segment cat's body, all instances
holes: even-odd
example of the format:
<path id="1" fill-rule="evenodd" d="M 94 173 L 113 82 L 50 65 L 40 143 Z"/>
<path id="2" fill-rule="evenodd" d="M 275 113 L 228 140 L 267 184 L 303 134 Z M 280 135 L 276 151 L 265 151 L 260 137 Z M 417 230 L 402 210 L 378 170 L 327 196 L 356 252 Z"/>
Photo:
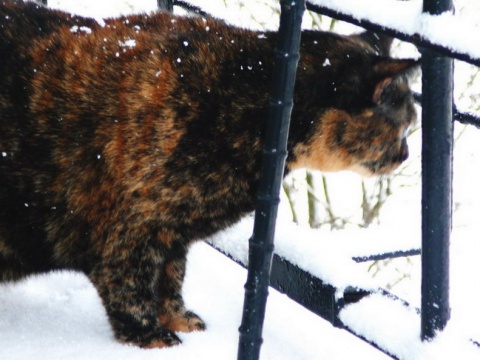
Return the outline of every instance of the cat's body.
<path id="1" fill-rule="evenodd" d="M 105 24 L 28 4 L 0 3 L 0 280 L 7 281 L 54 269 L 73 269 L 83 271 L 98 289 L 117 339 L 146 347 L 164 347 L 180 342 L 173 332 L 201 330 L 205 325 L 196 315 L 184 309 L 181 291 L 188 244 L 227 227 L 253 209 L 260 170 L 262 139 L 267 112 L 276 34 L 255 32 L 229 27 L 212 19 L 174 17 L 163 13 L 107 20 Z M 304 166 L 322 170 L 356 169 L 375 174 L 389 173 L 408 156 L 404 133 L 415 117 L 411 96 L 405 80 L 395 75 L 412 66 L 414 61 L 395 61 L 375 55 L 374 48 L 360 37 L 343 37 L 329 33 L 307 32 L 303 34 L 286 170 Z"/>

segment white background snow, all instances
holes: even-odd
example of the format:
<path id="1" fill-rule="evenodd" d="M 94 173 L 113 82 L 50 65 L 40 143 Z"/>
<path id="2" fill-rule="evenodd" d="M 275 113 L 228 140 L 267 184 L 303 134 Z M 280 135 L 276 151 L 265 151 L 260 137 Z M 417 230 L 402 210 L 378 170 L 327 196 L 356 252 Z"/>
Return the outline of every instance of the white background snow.
<path id="1" fill-rule="evenodd" d="M 115 341 L 96 291 L 81 273 L 60 272 L 32 277 L 19 283 L 0 285 L 0 359 L 134 359 L 203 359 L 216 360 L 235 359 L 247 271 L 201 242 L 191 249 L 184 293 L 188 306 L 203 317 L 209 327 L 205 333 L 180 334 L 184 344 L 171 349 L 145 350 L 119 344 Z M 426 344 L 419 342 L 419 315 L 379 296 L 372 296 L 342 311 L 341 318 L 353 328 L 394 351 L 403 359 L 480 359 L 480 350 L 469 343 L 468 339 L 480 340 L 480 283 L 477 279 L 480 272 L 480 256 L 478 211 L 480 207 L 480 157 L 478 151 L 480 131 L 457 125 L 457 133 L 464 132 L 455 149 L 455 213 L 451 252 L 451 289 L 452 319 L 447 328 L 434 342 Z M 341 288 L 353 284 L 369 287 L 378 286 L 397 274 L 391 270 L 372 278 L 364 264 L 355 264 L 350 257 L 396 248 L 409 249 L 420 244 L 420 190 L 418 180 L 420 137 L 418 133 L 410 139 L 412 160 L 408 165 L 414 175 L 399 185 L 385 209 L 381 224 L 366 230 L 348 230 L 332 232 L 325 229 L 315 231 L 293 225 L 287 205 L 281 205 L 276 244 L 277 252 L 316 275 Z M 267 310 L 261 359 L 387 359 L 387 356 L 344 331 L 335 328 L 275 291 L 271 289 Z M 409 27 L 418 32 L 419 1 L 399 2 L 392 0 L 336 1 L 330 0 L 323 2 L 345 7 L 361 16 L 370 17 L 402 29 Z M 473 53 L 478 52 L 478 30 L 480 7 L 475 0 L 456 1 L 459 20 L 448 15 L 447 26 L 435 26 L 434 35 L 441 41 L 449 41 L 453 33 L 459 34 L 452 43 Z M 277 28 L 266 1 L 251 5 L 256 7 L 254 19 L 243 2 L 215 0 L 204 1 L 192 1 L 211 13 L 232 23 L 252 28 Z M 119 0 L 51 0 L 50 6 L 100 19 L 124 13 L 156 10 L 156 0 L 123 1 Z M 247 218 L 234 227 L 213 237 L 210 241 L 225 248 L 244 260 L 247 252 L 246 243 L 252 228 L 252 218 Z M 420 303 L 420 272 L 418 259 L 398 260 L 398 266 L 410 277 L 392 290 L 416 306 Z M 343 173 L 330 175 L 334 194 L 347 210 L 360 195 L 350 184 L 355 175 Z M 468 107 L 473 103 L 458 96 Z M 457 76 L 461 81 L 465 75 L 460 71 Z"/>

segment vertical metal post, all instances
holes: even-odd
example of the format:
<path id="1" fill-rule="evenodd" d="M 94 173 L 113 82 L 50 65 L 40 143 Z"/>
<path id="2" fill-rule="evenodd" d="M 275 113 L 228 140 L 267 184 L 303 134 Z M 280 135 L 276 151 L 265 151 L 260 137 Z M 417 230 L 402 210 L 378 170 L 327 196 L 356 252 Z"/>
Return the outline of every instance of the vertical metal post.
<path id="1" fill-rule="evenodd" d="M 245 295 L 242 322 L 240 328 L 238 355 L 239 360 L 251 360 L 258 359 L 262 342 L 262 332 L 267 298 L 273 251 L 273 243 L 276 219 L 279 201 L 279 194 L 284 172 L 290 117 L 293 105 L 293 93 L 299 54 L 302 16 L 305 9 L 305 0 L 280 0 L 281 6 L 281 13 L 277 44 L 274 57 L 274 66 L 270 102 L 270 107 L 263 148 L 262 171 L 257 198 L 257 203 L 253 233 L 250 241 L 248 275 L 245 287 Z"/>
<path id="2" fill-rule="evenodd" d="M 166 11 L 173 12 L 173 4 L 174 0 L 157 0 L 157 5 L 159 10 L 164 10 Z"/>
<path id="3" fill-rule="evenodd" d="M 451 229 L 452 203 L 452 163 L 453 141 L 453 119 L 452 96 L 453 60 L 428 49 L 423 49 L 422 54 L 422 157 L 422 296 L 421 335 L 423 340 L 432 339 L 437 331 L 443 330 L 450 318 L 449 295 L 449 249 Z M 423 0 L 423 11 L 435 15 L 453 9 L 452 0 Z"/>

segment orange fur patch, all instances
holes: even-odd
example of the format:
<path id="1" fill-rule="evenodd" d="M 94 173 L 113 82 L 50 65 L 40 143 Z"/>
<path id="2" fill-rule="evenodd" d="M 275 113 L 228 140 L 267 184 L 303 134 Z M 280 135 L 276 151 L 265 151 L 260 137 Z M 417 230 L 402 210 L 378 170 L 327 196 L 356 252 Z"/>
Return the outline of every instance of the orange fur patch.
<path id="1" fill-rule="evenodd" d="M 164 328 L 174 332 L 185 332 L 204 331 L 205 329 L 204 323 L 199 319 L 195 317 L 188 318 L 181 316 L 174 317 L 172 318 L 165 315 L 160 315 L 159 319 Z"/>
<path id="2" fill-rule="evenodd" d="M 156 341 L 152 341 L 150 344 L 143 346 L 143 348 L 148 349 L 160 348 L 164 348 L 174 346 L 180 344 L 180 342 L 170 343 L 166 343 L 165 341 L 161 340 L 154 340 Z"/>
<path id="3" fill-rule="evenodd" d="M 350 122 L 352 120 L 349 114 L 343 111 L 332 109 L 327 111 L 319 122 L 320 126 L 317 126 L 315 133 L 312 137 L 312 141 L 306 144 L 300 143 L 293 149 L 296 156 L 296 161 L 290 165 L 290 169 L 306 168 L 328 172 L 335 172 L 349 169 L 353 165 L 350 160 L 345 150 L 338 148 L 333 149 L 330 145 L 333 141 L 332 139 L 335 135 L 334 130 L 338 122 Z"/>

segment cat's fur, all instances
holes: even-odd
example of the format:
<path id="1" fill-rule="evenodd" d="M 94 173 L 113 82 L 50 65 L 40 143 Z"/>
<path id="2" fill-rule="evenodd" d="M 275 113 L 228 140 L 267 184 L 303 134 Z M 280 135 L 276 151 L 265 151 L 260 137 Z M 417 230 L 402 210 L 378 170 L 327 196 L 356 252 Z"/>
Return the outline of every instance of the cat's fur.
<path id="1" fill-rule="evenodd" d="M 29 4 L 1 1 L 0 6 L 0 281 L 11 281 L 31 274 L 57 269 L 75 269 L 85 273 L 99 292 L 117 340 L 145 347 L 162 347 L 180 343 L 174 332 L 205 329 L 202 319 L 184 308 L 181 291 L 188 245 L 228 226 L 253 210 L 259 176 L 264 125 L 267 117 L 275 33 L 261 33 L 230 27 L 213 19 L 197 17 L 183 18 L 161 13 L 106 20 L 106 24 Z M 387 174 L 409 156 L 404 134 L 415 118 L 412 97 L 402 73 L 416 63 L 412 60 L 393 60 L 376 54 L 371 36 L 342 37 L 328 32 L 303 32 L 290 134 L 286 172 L 301 166 L 328 171 L 353 169 L 370 174 Z"/>

